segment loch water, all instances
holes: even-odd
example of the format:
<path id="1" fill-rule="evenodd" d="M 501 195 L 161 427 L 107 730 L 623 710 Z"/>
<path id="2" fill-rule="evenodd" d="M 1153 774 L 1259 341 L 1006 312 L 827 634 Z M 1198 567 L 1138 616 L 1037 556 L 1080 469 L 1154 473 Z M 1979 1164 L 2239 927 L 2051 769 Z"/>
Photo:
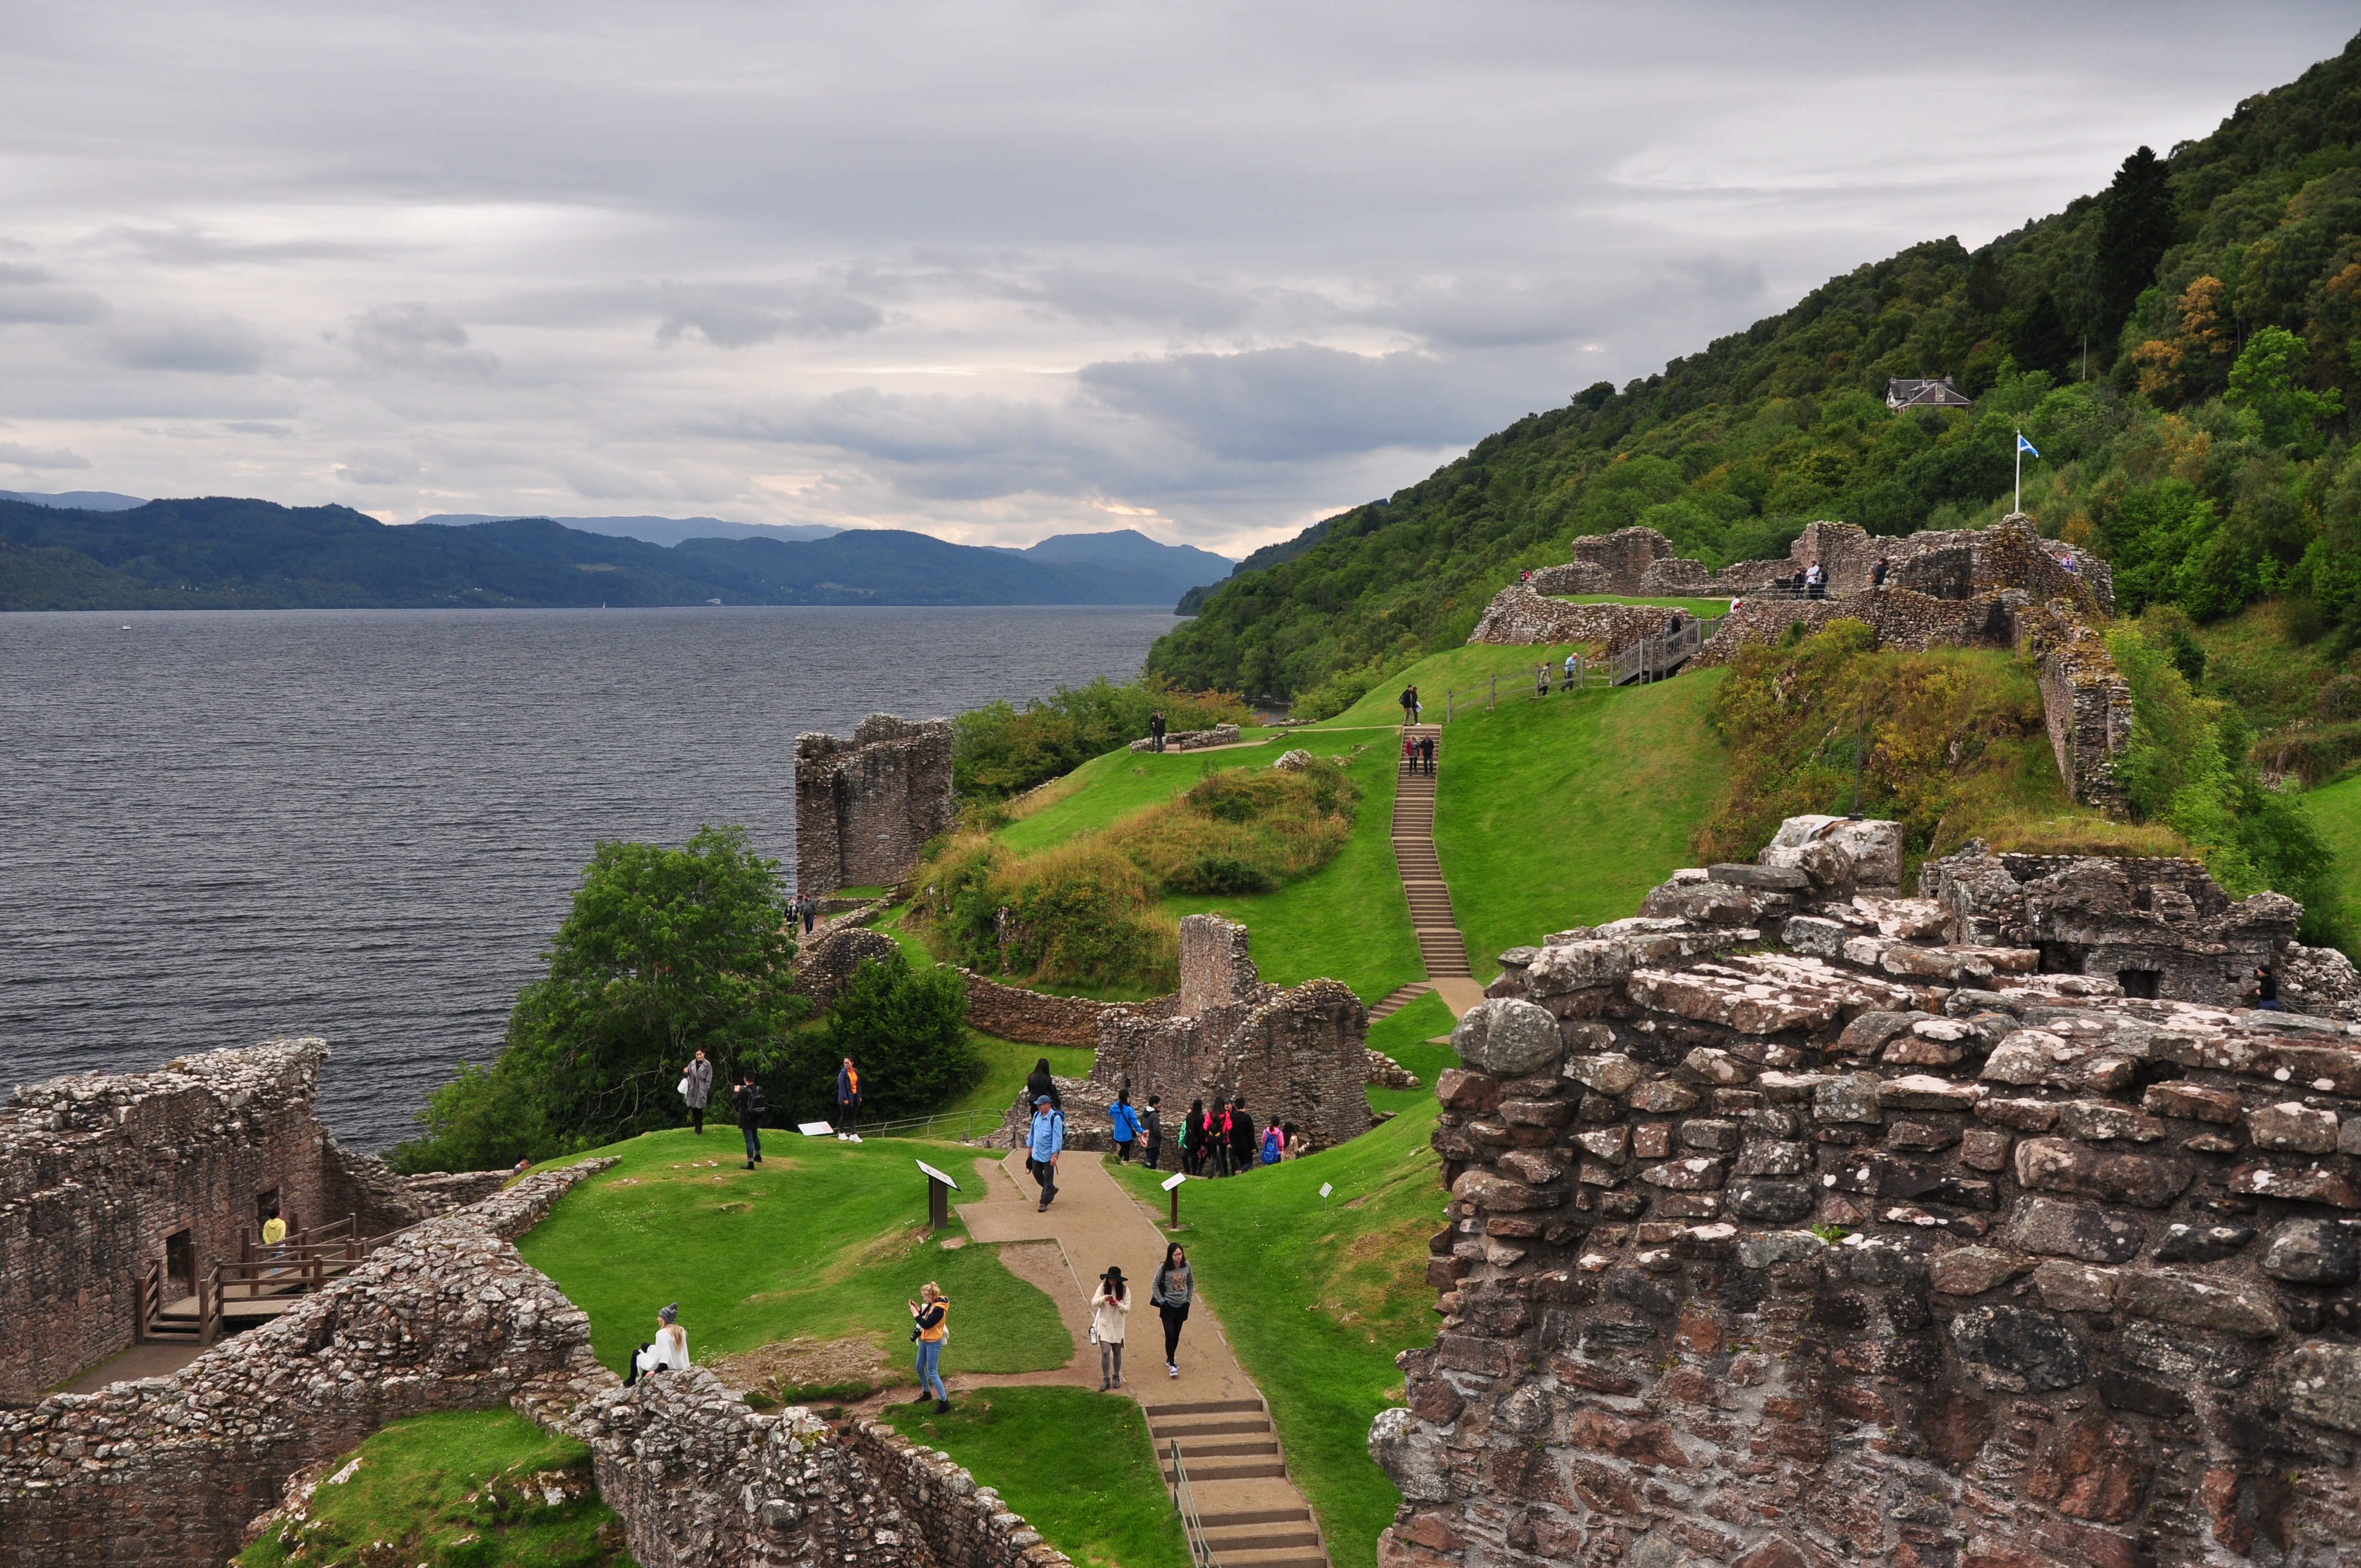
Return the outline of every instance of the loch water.
<path id="1" fill-rule="evenodd" d="M 411 1114 L 460 1059 L 488 1059 L 598 840 L 681 841 L 701 824 L 743 824 L 760 851 L 793 867 L 793 741 L 809 729 L 845 734 L 869 711 L 937 717 L 1104 677 L 1128 680 L 1174 617 L 1158 609 L 855 609 L 783 608 L 577 611 L 245 611 L 0 615 L 0 1089 L 66 1072 L 149 1069 L 175 1056 L 298 1032 L 326 1036 L 335 1052 L 321 1092 L 324 1116 L 354 1146 L 375 1149 L 412 1134 Z"/>

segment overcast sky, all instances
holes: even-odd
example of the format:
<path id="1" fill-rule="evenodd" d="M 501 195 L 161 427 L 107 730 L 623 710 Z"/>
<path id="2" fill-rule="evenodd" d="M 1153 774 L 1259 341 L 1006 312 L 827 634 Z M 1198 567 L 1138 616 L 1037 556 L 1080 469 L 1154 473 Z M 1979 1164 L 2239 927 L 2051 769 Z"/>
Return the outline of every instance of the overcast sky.
<path id="1" fill-rule="evenodd" d="M 777 3 L 319 5 L 0 1 L 0 488 L 341 501 L 395 522 L 438 511 L 712 514 L 742 521 L 901 526 L 979 543 L 1125 526 L 1235 554 L 1422 477 L 1484 433 L 1604 378 L 1620 383 L 1788 303 L 1832 273 L 1946 233 L 1972 245 L 2104 184 L 2125 152 L 2205 134 L 2235 104 L 2338 51 L 2356 22 L 2349 5 L 1393 4 Z"/>

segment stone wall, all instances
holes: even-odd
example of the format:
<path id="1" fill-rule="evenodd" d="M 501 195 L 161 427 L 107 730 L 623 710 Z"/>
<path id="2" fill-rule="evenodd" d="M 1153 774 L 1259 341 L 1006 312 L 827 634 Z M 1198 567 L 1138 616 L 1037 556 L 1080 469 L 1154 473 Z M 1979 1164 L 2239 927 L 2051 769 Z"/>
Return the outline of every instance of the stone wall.
<path id="1" fill-rule="evenodd" d="M 818 1008 L 825 1009 L 843 988 L 862 959 L 890 959 L 901 951 L 893 938 L 865 927 L 844 925 L 814 935 L 798 952 L 796 962 L 797 981 Z"/>
<path id="2" fill-rule="evenodd" d="M 1165 739 L 1167 751 L 1187 751 L 1239 744 L 1242 733 L 1235 723 L 1224 722 L 1205 729 L 1168 733 Z M 1143 737 L 1129 743 L 1128 750 L 1133 752 L 1151 751 L 1154 744 L 1152 738 Z"/>
<path id="3" fill-rule="evenodd" d="M 1241 1097 L 1257 1129 L 1273 1120 L 1295 1124 L 1320 1147 L 1359 1135 L 1372 1124 L 1365 1087 L 1370 1077 L 1365 1008 L 1348 987 L 1321 979 L 1285 991 L 1262 982 L 1248 954 L 1247 928 L 1216 915 L 1199 915 L 1180 921 L 1180 991 L 1172 998 L 1133 1011 L 1104 1014 L 1092 1072 L 1085 1080 L 1059 1080 L 1069 1146 L 1087 1150 L 1110 1149 L 1108 1110 L 1126 1088 L 1137 1107 L 1159 1094 L 1170 1128 L 1192 1100 Z M 998 1141 L 1022 1142 L 1031 1112 L 1021 1096 L 1005 1117 Z"/>
<path id="4" fill-rule="evenodd" d="M 1002 984 L 961 968 L 969 1006 L 968 1022 L 980 1031 L 1001 1038 L 1026 1043 L 1095 1049 L 1106 1020 L 1114 1015 L 1137 1016 L 1156 1004 L 1110 1003 L 1087 998 L 1060 996 Z"/>
<path id="5" fill-rule="evenodd" d="M 1725 617 L 1691 663 L 1700 668 L 1726 663 L 1741 645 L 1775 643 L 1795 624 L 1813 633 L 1839 620 L 1858 620 L 1871 627 L 1876 649 L 1899 652 L 1953 646 L 2007 647 L 2010 641 L 2011 601 L 1997 594 L 1965 599 L 1940 599 L 1906 588 L 1888 587 L 1841 599 L 1795 599 L 1759 598 L 1743 600 Z"/>
<path id="6" fill-rule="evenodd" d="M 871 714 L 850 740 L 815 732 L 797 737 L 796 755 L 796 889 L 818 896 L 846 886 L 894 885 L 913 867 L 924 844 L 950 827 L 955 812 L 952 778 L 952 729 L 948 718 L 911 722 L 885 714 Z"/>
<path id="7" fill-rule="evenodd" d="M 2125 996 L 2114 979 L 2044 970 L 2048 949 L 1959 919 L 1958 905 L 1862 892 L 1884 858 L 1859 831 L 1854 850 L 1684 872 L 1649 901 L 1668 913 L 1567 932 L 1506 955 L 1490 999 L 1460 1022 L 1433 1142 L 1451 1198 L 1428 1265 L 1443 1321 L 1434 1345 L 1404 1354 L 1408 1401 L 1374 1423 L 1370 1449 L 1405 1497 L 1378 1553 L 1382 1568 L 1608 1563 L 1746 1568 L 2152 1568 L 2246 1560 L 2276 1565 L 2353 1563 L 2361 1530 L 2353 1446 L 2361 1427 L 2361 1031 L 2319 1017 Z"/>
<path id="8" fill-rule="evenodd" d="M 154 1072 L 76 1074 L 19 1088 L 0 1113 L 0 1320 L 40 1329 L 0 1336 L 0 1398 L 28 1398 L 133 1342 L 138 1282 L 150 1263 L 165 1258 L 167 1237 L 186 1231 L 197 1270 L 214 1259 L 239 1257 L 241 1235 L 260 1234 L 259 1199 L 275 1192 L 280 1212 L 308 1227 L 361 1212 L 364 1230 L 409 1223 L 428 1212 L 387 1171 L 385 1188 L 364 1195 L 356 1176 L 379 1163 L 338 1149 L 313 1113 L 318 1072 L 328 1053 L 324 1040 L 302 1037 L 181 1058 Z"/>
<path id="9" fill-rule="evenodd" d="M 1596 562 L 1578 560 L 1569 563 L 1533 569 L 1526 582 L 1536 593 L 1544 597 L 1594 595 L 1612 592 L 1611 578 L 1606 569 Z"/>
<path id="10" fill-rule="evenodd" d="M 380 1249 L 351 1275 L 277 1318 L 218 1345 L 170 1378 L 116 1383 L 96 1395 L 54 1395 L 35 1405 L 0 1409 L 0 1568 L 132 1564 L 212 1568 L 240 1551 L 246 1523 L 278 1505 L 290 1475 L 349 1450 L 387 1421 L 430 1411 L 499 1407 L 537 1379 L 588 1387 L 603 1376 L 590 1355 L 587 1318 L 509 1245 L 573 1185 L 611 1160 L 537 1174 L 476 1206 L 421 1223 Z M 57 1325 L 60 1313 L 11 1321 Z"/>
<path id="11" fill-rule="evenodd" d="M 2128 687 L 2100 635 L 2063 600 L 2019 609 L 2014 621 L 2017 649 L 2035 662 L 2056 762 L 2072 799 L 2118 817 L 2128 813 L 2128 798 L 2114 773 L 2114 762 L 2129 740 L 2133 707 Z"/>
<path id="12" fill-rule="evenodd" d="M 2237 1007 L 2257 965 L 2275 964 L 2294 940 L 2302 907 L 2286 896 L 2268 891 L 2234 903 L 2197 861 L 1992 855 L 1979 840 L 1955 854 L 1924 862 L 1918 893 L 1941 913 L 1940 933 L 1954 943 L 2038 950 L 2044 971 L 2097 976 L 2145 995 L 2217 1007 Z"/>
<path id="13" fill-rule="evenodd" d="M 649 1379 L 633 1388 L 607 1387 L 581 1403 L 560 1423 L 590 1446 L 601 1497 L 621 1517 L 631 1554 L 643 1568 L 777 1568 L 818 1563 L 862 1568 L 1060 1568 L 1068 1562 L 988 1489 L 939 1452 L 916 1447 L 884 1425 L 857 1420 L 835 1429 L 801 1408 L 758 1415 L 709 1372 L 696 1368 Z"/>
<path id="14" fill-rule="evenodd" d="M 1512 644 L 1593 643 L 1610 653 L 1664 630 L 1670 612 L 1662 608 L 1617 604 L 1574 605 L 1545 598 L 1530 586 L 1520 582 L 1505 587 L 1491 600 L 1469 639 L 1469 643 Z"/>

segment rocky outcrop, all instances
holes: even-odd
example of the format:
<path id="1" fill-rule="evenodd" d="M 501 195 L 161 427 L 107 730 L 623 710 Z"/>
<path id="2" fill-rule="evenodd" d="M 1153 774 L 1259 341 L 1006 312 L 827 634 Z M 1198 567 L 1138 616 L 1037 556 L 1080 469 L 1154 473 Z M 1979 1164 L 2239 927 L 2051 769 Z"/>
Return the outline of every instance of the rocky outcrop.
<path id="1" fill-rule="evenodd" d="M 2345 1563 L 2361 1533 L 2352 1447 L 2361 1419 L 2361 1033 L 2328 1017 L 2241 1011 L 2221 973 L 2237 943 L 2287 953 L 2291 905 L 2230 901 L 2189 862 L 2009 862 L 1980 852 L 1936 863 L 1924 899 L 1896 897 L 1891 825 L 1793 822 L 1757 862 L 1686 872 L 1649 896 L 1647 914 L 1510 951 L 1488 1002 L 1460 1022 L 1433 1142 L 1451 1199 L 1428 1266 L 1443 1321 L 1434 1345 L 1405 1354 L 1406 1403 L 1376 1421 L 1369 1444 L 1405 1497 L 1378 1552 L 1387 1568 L 1581 1561 L 1784 1568 L 1851 1562 L 1961 1568 Z M 2158 996 L 2133 996 L 2104 964 L 2135 953 L 2161 964 Z"/>
<path id="2" fill-rule="evenodd" d="M 349 1450 L 387 1421 L 429 1411 L 499 1407 L 536 1382 L 587 1390 L 604 1379 L 589 1352 L 588 1319 L 510 1245 L 577 1182 L 614 1162 L 602 1160 L 538 1174 L 478 1204 L 419 1224 L 385 1245 L 352 1274 L 271 1321 L 217 1346 L 170 1378 L 115 1383 L 96 1395 L 54 1395 L 33 1405 L 0 1409 L 0 1565 L 218 1564 L 240 1550 L 246 1522 L 278 1505 L 289 1475 Z"/>

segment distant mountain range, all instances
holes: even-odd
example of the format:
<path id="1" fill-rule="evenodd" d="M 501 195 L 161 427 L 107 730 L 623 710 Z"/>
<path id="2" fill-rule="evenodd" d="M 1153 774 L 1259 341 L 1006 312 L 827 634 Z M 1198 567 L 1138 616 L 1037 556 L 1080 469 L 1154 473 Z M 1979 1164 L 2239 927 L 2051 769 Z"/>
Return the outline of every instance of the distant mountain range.
<path id="1" fill-rule="evenodd" d="M 824 524 L 748 524 L 701 516 L 682 519 L 651 516 L 550 517 L 544 519 L 580 532 L 630 538 L 668 547 L 694 538 L 764 538 L 798 542 L 823 539 L 845 531 Z M 544 514 L 437 514 L 418 519 L 418 523 L 450 526 L 467 526 L 489 522 L 525 521 Z"/>
<path id="2" fill-rule="evenodd" d="M 848 530 L 812 539 L 688 537 L 670 546 L 542 519 L 388 525 L 346 507 L 289 508 L 253 499 L 152 500 L 109 508 L 0 499 L 0 610 L 251 608 L 614 607 L 682 605 L 1171 605 L 1191 588 L 1227 575 L 1229 561 L 1199 550 L 1160 544 L 1132 530 L 1055 536 L 1024 551 L 960 545 L 903 530 Z M 702 525 L 707 520 L 588 520 Z"/>
<path id="3" fill-rule="evenodd" d="M 11 500 L 58 508 L 106 511 L 127 510 L 146 504 L 145 499 L 102 491 L 78 491 L 45 494 L 0 490 L 0 500 Z"/>

